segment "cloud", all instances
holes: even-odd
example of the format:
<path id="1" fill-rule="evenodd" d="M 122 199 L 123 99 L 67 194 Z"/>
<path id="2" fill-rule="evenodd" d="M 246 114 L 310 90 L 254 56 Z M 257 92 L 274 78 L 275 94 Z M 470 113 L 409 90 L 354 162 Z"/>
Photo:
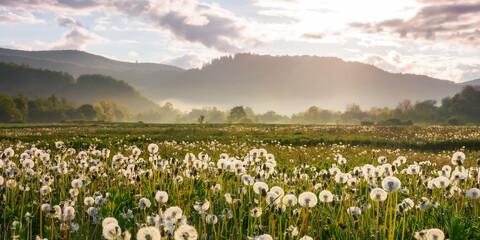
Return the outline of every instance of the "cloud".
<path id="1" fill-rule="evenodd" d="M 409 73 L 429 76 L 440 79 L 449 80 L 457 82 L 470 79 L 479 74 L 476 72 L 480 66 L 480 57 L 462 58 L 448 56 L 421 54 L 414 54 L 410 55 L 402 54 L 396 51 L 390 51 L 386 56 L 382 56 L 375 54 L 365 54 L 361 57 L 356 59 L 351 59 L 376 66 L 386 71 L 396 73 Z"/>
<path id="2" fill-rule="evenodd" d="M 254 46 L 261 42 L 254 36 L 247 35 L 248 22 L 244 19 L 238 18 L 232 13 L 214 4 L 210 4 L 200 3 L 196 0 L 184 0 L 182 1 L 161 2 L 154 6 L 148 13 L 149 18 L 157 26 L 161 28 L 166 29 L 178 40 L 202 44 L 206 47 L 229 53 L 241 51 L 244 49 Z"/>
<path id="3" fill-rule="evenodd" d="M 58 50 L 66 49 L 85 50 L 86 45 L 90 44 L 95 43 L 107 42 L 108 40 L 102 37 L 88 31 L 88 30 L 83 24 L 72 18 L 66 16 L 60 15 L 55 18 L 55 22 L 62 27 L 66 27 L 70 28 L 67 32 L 63 34 L 61 38 L 57 41 L 46 45 L 47 49 L 60 49 Z"/>
<path id="4" fill-rule="evenodd" d="M 75 26 L 69 30 L 69 31 L 62 35 L 61 39 L 53 43 L 47 45 L 47 48 L 50 49 L 61 50 L 66 49 L 85 50 L 86 45 L 93 43 L 98 43 L 107 41 L 108 40 L 95 34 L 89 32 L 84 28 Z"/>
<path id="5" fill-rule="evenodd" d="M 73 26 L 84 27 L 81 23 L 78 22 L 74 19 L 70 17 L 65 17 L 67 16 L 60 15 L 55 18 L 55 22 L 58 23 L 56 24 L 62 27 L 69 27 Z"/>
<path id="6" fill-rule="evenodd" d="M 27 11 L 22 10 L 14 12 L 15 11 L 8 11 L 0 15 L 0 24 L 10 24 L 17 23 L 34 24 L 45 23 L 45 21 L 41 19 L 37 19 L 33 14 Z"/>
<path id="7" fill-rule="evenodd" d="M 422 1 L 425 5 L 419 9 L 413 17 L 404 19 L 400 18 L 389 19 L 378 22 L 370 23 L 354 22 L 350 23 L 350 27 L 357 28 L 368 33 L 384 33 L 395 34 L 403 38 L 434 40 L 456 41 L 462 44 L 469 45 L 480 46 L 480 1 L 437 1 L 426 0 Z"/>
<path id="8" fill-rule="evenodd" d="M 14 41 L 12 41 L 8 44 L 1 44 L 0 47 L 3 48 L 13 49 L 29 51 L 33 50 L 30 46 L 26 46 L 21 44 L 18 44 Z"/>
<path id="9" fill-rule="evenodd" d="M 258 29 L 253 31 L 251 26 L 259 24 L 252 20 L 237 16 L 233 13 L 223 8 L 218 4 L 214 3 L 202 3 L 197 0 L 158 1 L 150 0 L 115 0 L 113 1 L 101 0 L 0 0 L 0 9 L 28 9 L 32 11 L 43 12 L 52 12 L 61 15 L 80 15 L 88 14 L 95 11 L 102 11 L 111 14 L 121 14 L 140 18 L 144 20 L 152 22 L 157 28 L 168 31 L 173 39 L 199 44 L 212 49 L 225 53 L 232 53 L 249 50 L 253 47 L 258 46 L 261 42 L 257 33 Z M 57 24 L 61 26 L 71 26 L 71 24 L 77 24 L 72 19 L 61 17 L 57 17 Z M 98 23 L 94 28 L 98 31 L 102 31 L 104 28 L 102 23 Z"/>
<path id="10" fill-rule="evenodd" d="M 128 51 L 128 56 L 131 57 L 135 57 L 139 55 L 138 53 L 134 51 L 130 51 L 129 53 Z"/>
<path id="11" fill-rule="evenodd" d="M 326 36 L 324 34 L 320 33 L 306 33 L 301 35 L 301 38 L 308 39 L 317 40 L 322 39 Z"/>
<path id="12" fill-rule="evenodd" d="M 192 53 L 188 53 L 178 57 L 169 58 L 163 61 L 164 64 L 172 65 L 180 67 L 186 69 L 196 68 L 200 68 L 203 64 L 205 61 L 201 59 L 198 55 Z"/>

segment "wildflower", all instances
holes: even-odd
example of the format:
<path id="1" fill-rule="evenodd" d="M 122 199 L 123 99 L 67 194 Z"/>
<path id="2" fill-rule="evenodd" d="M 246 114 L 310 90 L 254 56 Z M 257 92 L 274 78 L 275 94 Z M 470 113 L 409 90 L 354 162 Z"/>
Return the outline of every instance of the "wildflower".
<path id="1" fill-rule="evenodd" d="M 398 178 L 391 176 L 390 176 L 383 179 L 382 184 L 383 189 L 387 190 L 388 191 L 394 191 L 398 190 L 401 186 L 401 182 Z"/>
<path id="2" fill-rule="evenodd" d="M 429 229 L 426 234 L 426 239 L 429 240 L 443 240 L 445 237 L 443 231 L 442 231 L 439 229 L 432 228 L 434 229 Z"/>
<path id="3" fill-rule="evenodd" d="M 141 198 L 139 202 L 139 203 L 138 207 L 141 208 L 149 208 L 151 205 L 151 203 L 149 199 L 145 198 Z"/>
<path id="4" fill-rule="evenodd" d="M 361 210 L 359 207 L 353 206 L 351 207 L 347 210 L 348 212 L 348 214 L 353 215 L 360 215 L 362 211 Z"/>
<path id="5" fill-rule="evenodd" d="M 437 188 L 445 188 L 449 186 L 450 184 L 450 180 L 448 178 L 441 176 L 435 179 L 435 184 Z"/>
<path id="6" fill-rule="evenodd" d="M 296 206 L 297 202 L 297 199 L 295 195 L 292 194 L 288 194 L 284 196 L 282 200 L 284 205 L 291 206 Z"/>
<path id="7" fill-rule="evenodd" d="M 102 222 L 102 227 L 105 227 L 106 225 L 114 223 L 114 224 L 118 225 L 118 221 L 114 218 L 112 217 L 109 217 L 105 218 Z"/>
<path id="8" fill-rule="evenodd" d="M 275 204 L 280 204 L 280 198 L 277 193 L 273 192 L 268 192 L 266 196 L 266 200 L 268 205 Z"/>
<path id="9" fill-rule="evenodd" d="M 330 191 L 326 190 L 324 190 L 319 193 L 319 197 L 320 201 L 328 203 L 333 201 L 333 195 Z"/>
<path id="10" fill-rule="evenodd" d="M 182 210 L 182 209 L 176 206 L 168 208 L 165 212 L 164 215 L 164 216 L 167 220 L 175 222 L 176 221 L 180 219 L 181 219 L 183 211 Z"/>
<path id="11" fill-rule="evenodd" d="M 465 154 L 462 152 L 455 152 L 452 157 L 451 161 L 453 165 L 461 165 L 459 166 L 463 165 L 463 163 L 465 159 Z"/>
<path id="12" fill-rule="evenodd" d="M 169 197 L 168 196 L 167 192 L 163 191 L 157 191 L 156 195 L 155 196 L 155 200 L 159 203 L 165 204 L 168 200 Z"/>
<path id="13" fill-rule="evenodd" d="M 383 156 L 381 156 L 377 159 L 378 163 L 383 164 L 387 162 L 387 158 Z"/>
<path id="14" fill-rule="evenodd" d="M 335 176 L 335 180 L 337 183 L 344 184 L 347 182 L 348 178 L 347 174 L 339 172 L 339 174 L 338 172 Z"/>
<path id="15" fill-rule="evenodd" d="M 477 188 L 471 188 L 471 189 L 467 191 L 466 196 L 473 199 L 476 199 L 480 197 L 480 190 Z"/>
<path id="16" fill-rule="evenodd" d="M 150 153 L 157 153 L 159 148 L 157 144 L 152 143 L 150 144 L 149 144 L 147 148 Z"/>
<path id="17" fill-rule="evenodd" d="M 283 197 L 284 195 L 284 191 L 281 187 L 277 186 L 275 186 L 271 188 L 270 191 L 271 192 L 275 192 L 279 197 Z"/>
<path id="18" fill-rule="evenodd" d="M 216 215 L 208 214 L 206 217 L 206 223 L 209 224 L 216 224 L 218 221 L 218 217 Z"/>
<path id="19" fill-rule="evenodd" d="M 370 198 L 374 201 L 385 201 L 388 195 L 386 191 L 380 188 L 376 188 L 372 190 L 370 194 Z"/>
<path id="20" fill-rule="evenodd" d="M 263 191 L 268 192 L 269 188 L 267 184 L 263 182 L 256 182 L 253 186 L 254 192 L 257 194 L 262 194 Z"/>
<path id="21" fill-rule="evenodd" d="M 110 223 L 104 226 L 102 231 L 103 237 L 109 240 L 116 240 L 121 234 L 121 228 L 115 223 Z"/>
<path id="22" fill-rule="evenodd" d="M 250 176 L 251 175 L 246 174 L 242 175 L 242 179 L 241 177 L 243 183 L 248 186 L 251 185 L 255 184 L 254 183 L 254 179 Z"/>
<path id="23" fill-rule="evenodd" d="M 137 233 L 136 238 L 138 240 L 161 240 L 161 234 L 159 230 L 155 227 L 144 227 L 140 229 L 139 230 Z"/>
<path id="24" fill-rule="evenodd" d="M 48 186 L 45 185 L 41 187 L 40 190 L 41 195 L 46 195 L 50 193 L 52 189 Z"/>
<path id="25" fill-rule="evenodd" d="M 313 238 L 309 236 L 306 235 L 301 238 L 299 239 L 302 240 L 313 240 Z"/>
<path id="26" fill-rule="evenodd" d="M 317 201 L 317 196 L 311 192 L 305 192 L 301 194 L 300 195 L 298 199 L 299 205 L 303 207 L 312 207 L 316 206 L 318 199 Z"/>
<path id="27" fill-rule="evenodd" d="M 210 202 L 208 201 L 207 201 L 203 203 L 201 202 L 196 202 L 194 206 L 194 209 L 199 212 L 204 212 L 208 210 L 210 206 Z"/>
<path id="28" fill-rule="evenodd" d="M 177 240 L 197 240 L 198 236 L 196 229 L 192 226 L 186 224 L 182 224 L 175 232 L 174 235 L 174 239 Z"/>
<path id="29" fill-rule="evenodd" d="M 250 214 L 251 216 L 257 218 L 255 217 L 260 217 L 262 214 L 262 209 L 258 207 L 254 207 L 256 208 L 251 209 Z"/>

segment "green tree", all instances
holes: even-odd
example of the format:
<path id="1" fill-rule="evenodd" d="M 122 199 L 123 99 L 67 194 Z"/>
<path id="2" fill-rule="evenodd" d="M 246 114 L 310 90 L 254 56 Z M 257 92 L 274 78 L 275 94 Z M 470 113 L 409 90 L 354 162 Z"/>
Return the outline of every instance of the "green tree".
<path id="1" fill-rule="evenodd" d="M 236 106 L 230 110 L 229 116 L 227 118 L 230 123 L 238 123 L 242 118 L 247 117 L 247 115 L 243 106 Z"/>
<path id="2" fill-rule="evenodd" d="M 82 115 L 84 119 L 89 120 L 94 120 L 97 116 L 97 112 L 94 108 L 93 105 L 89 104 L 85 104 L 78 107 L 77 111 Z"/>
<path id="3" fill-rule="evenodd" d="M 20 112 L 22 116 L 22 118 L 21 120 L 25 122 L 27 121 L 28 111 L 28 100 L 25 96 L 21 95 L 14 97 L 13 99 L 16 105 L 16 107 Z"/>
<path id="4" fill-rule="evenodd" d="M 16 104 L 12 97 L 4 94 L 0 95 L 0 122 L 4 122 L 4 123 L 20 121 L 22 120 L 22 115 L 20 111 L 16 108 Z"/>

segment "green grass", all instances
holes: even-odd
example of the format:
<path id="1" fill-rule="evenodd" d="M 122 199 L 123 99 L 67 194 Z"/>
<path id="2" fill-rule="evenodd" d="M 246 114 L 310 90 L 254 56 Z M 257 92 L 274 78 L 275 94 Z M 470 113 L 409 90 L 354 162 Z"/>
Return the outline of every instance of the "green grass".
<path id="1" fill-rule="evenodd" d="M 3 158 L 1 167 L 4 182 L 0 192 L 6 198 L 1 203 L 3 213 L 0 218 L 1 233 L 0 239 L 9 239 L 16 234 L 22 239 L 33 239 L 42 232 L 42 237 L 58 239 L 102 239 L 101 221 L 107 217 L 114 217 L 123 231 L 128 230 L 134 235 L 146 224 L 147 217 L 159 213 L 159 209 L 180 206 L 190 226 L 195 227 L 199 235 L 206 234 L 214 239 L 245 239 L 262 234 L 269 234 L 281 240 L 292 239 L 283 234 L 295 226 L 300 233 L 296 239 L 306 235 L 320 239 L 413 239 L 415 232 L 431 228 L 441 229 L 449 239 L 480 239 L 479 201 L 463 196 L 445 196 L 454 183 L 464 191 L 477 186 L 480 127 L 454 127 L 422 126 L 394 127 L 272 125 L 184 125 L 121 123 L 87 123 L 79 124 L 63 123 L 59 124 L 0 124 L 0 151 L 11 147 L 17 155 Z M 276 172 L 268 177 L 261 177 L 259 173 L 268 161 L 264 158 L 256 165 L 246 167 L 246 173 L 267 183 L 269 187 L 278 186 L 297 197 L 307 190 L 317 195 L 324 189 L 347 199 L 305 209 L 298 206 L 279 209 L 266 203 L 265 197 L 254 193 L 252 186 L 245 186 L 237 174 L 216 168 L 220 154 L 224 153 L 241 160 L 253 149 L 261 148 L 276 156 Z M 358 186 L 350 186 L 337 183 L 332 175 L 321 175 L 320 170 L 330 171 L 338 153 L 347 159 L 347 164 L 338 168 L 355 176 L 353 169 L 368 164 L 378 166 L 377 157 L 385 156 L 390 164 L 401 155 L 408 159 L 394 174 L 409 193 L 389 193 L 386 201 L 379 204 L 378 213 L 376 203 L 369 198 L 372 183 L 381 188 L 384 176 L 374 177 L 368 183 L 363 176 L 357 176 Z M 471 178 L 453 182 L 448 189 L 428 189 L 428 180 L 437 178 L 439 170 L 445 165 L 451 165 L 451 156 L 463 146 L 466 157 L 464 166 L 471 169 Z M 49 212 L 40 213 L 40 202 L 61 206 L 74 200 L 75 217 L 72 221 L 61 221 Z M 232 210 L 233 218 L 221 218 L 216 225 L 208 224 L 194 208 L 196 202 L 210 201 L 210 208 L 205 212 L 220 217 L 225 209 Z M 440 205 L 422 210 L 412 210 L 395 213 L 395 206 L 404 199 L 411 198 L 417 206 L 422 196 Z M 28 167 L 23 167 L 19 155 L 33 146 L 49 154 L 49 161 L 37 156 L 30 157 L 34 162 L 33 175 L 28 175 Z M 182 163 L 187 153 L 208 153 L 214 168 L 196 169 L 191 160 L 188 165 Z M 104 205 L 94 204 L 98 211 L 97 215 L 88 217 L 83 198 L 102 194 L 106 201 Z M 44 183 L 39 180 L 46 174 L 53 178 L 52 193 L 41 197 L 38 191 Z M 77 197 L 70 194 L 72 180 L 81 178 L 90 183 L 79 188 Z M 164 207 L 156 203 L 154 196 L 158 190 L 167 191 L 169 200 Z M 155 170 L 156 164 L 150 161 L 150 157 L 169 160 L 166 170 Z M 401 173 L 410 165 L 419 165 L 423 171 L 420 176 Z M 137 208 L 140 198 L 148 198 L 153 205 L 146 209 Z M 350 216 L 345 209 L 354 206 L 361 207 L 362 215 Z M 255 207 L 262 208 L 263 215 L 258 218 L 250 217 L 250 211 Z M 159 145 L 159 152 L 153 155 L 146 150 L 150 142 Z M 109 156 L 94 156 L 94 149 L 111 151 Z M 61 174 L 56 167 L 65 162 L 69 172 Z M 234 194 L 235 205 L 226 201 L 225 193 Z M 125 219 L 121 214 L 132 210 L 133 219 Z M 125 160 L 112 161 L 115 154 L 123 154 Z M 58 149 L 54 146 L 56 141 L 64 141 L 65 147 Z M 174 184 L 175 176 L 183 176 L 183 183 Z M 143 151 L 137 156 L 132 156 L 134 146 Z M 15 181 L 17 186 L 6 188 L 7 180 Z M 75 149 L 76 154 L 67 154 L 67 148 Z M 30 191 L 21 191 L 20 186 L 29 186 Z M 24 217 L 27 212 L 34 217 L 29 221 Z M 88 151 L 86 156 L 77 155 L 81 151 Z M 212 190 L 219 183 L 220 190 Z M 21 224 L 12 229 L 14 222 Z M 194 174 L 196 178 L 188 178 L 189 174 Z M 70 226 L 77 225 L 78 229 L 73 230 Z M 314 187 L 319 183 L 323 185 L 319 188 Z"/>

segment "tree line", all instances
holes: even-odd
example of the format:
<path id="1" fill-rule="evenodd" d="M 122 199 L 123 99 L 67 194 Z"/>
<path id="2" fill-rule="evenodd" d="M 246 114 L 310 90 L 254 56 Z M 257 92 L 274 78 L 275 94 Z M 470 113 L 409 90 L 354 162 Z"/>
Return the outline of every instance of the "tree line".
<path id="1" fill-rule="evenodd" d="M 255 123 L 278 124 L 330 124 L 393 125 L 432 124 L 459 125 L 480 125 L 480 86 L 467 86 L 455 96 L 443 98 L 439 104 L 434 100 L 418 101 L 413 103 L 409 100 L 402 101 L 394 108 L 372 108 L 368 110 L 362 110 L 358 104 L 349 104 L 344 111 L 336 111 L 324 109 L 314 106 L 310 107 L 304 111 L 288 116 L 269 111 L 257 115 L 250 106 L 236 106 L 226 111 L 220 110 L 214 107 L 210 108 L 193 109 L 184 113 L 176 108 L 170 103 L 166 103 L 155 110 L 132 114 L 128 106 L 116 103 L 115 101 L 103 99 L 93 104 L 86 104 L 75 106 L 67 101 L 64 97 L 58 98 L 55 94 L 45 98 L 41 97 L 30 99 L 22 95 L 11 96 L 4 94 L 0 95 L 0 122 L 57 122 L 69 120 L 103 121 L 114 122 L 132 122 L 136 121 L 158 123 L 239 123 L 248 124 Z"/>
<path id="2" fill-rule="evenodd" d="M 288 124 L 339 124 L 372 125 L 401 125 L 424 124 L 467 125 L 467 124 L 476 125 L 480 124 L 480 86 L 467 86 L 453 97 L 443 98 L 439 104 L 434 100 L 418 101 L 414 103 L 407 99 L 402 101 L 394 108 L 389 108 L 385 107 L 381 108 L 375 107 L 368 110 L 362 110 L 360 106 L 354 103 L 347 106 L 344 111 L 335 111 L 321 108 L 313 105 L 304 111 L 289 116 L 276 113 L 275 111 L 269 111 L 259 114 L 255 114 L 251 107 L 245 106 L 236 106 L 231 109 L 223 112 L 215 107 L 211 108 L 193 109 L 188 112 L 183 112 L 174 108 L 172 104 L 168 103 L 164 105 L 157 111 L 144 112 L 137 115 L 135 121 L 171 123 L 245 123 Z"/>
<path id="3" fill-rule="evenodd" d="M 127 121 L 131 120 L 132 116 L 130 109 L 126 105 L 117 104 L 113 101 L 103 99 L 93 104 L 84 104 L 79 106 L 75 106 L 67 101 L 64 97 L 60 98 L 53 94 L 45 98 L 39 97 L 30 99 L 23 95 L 10 96 L 5 94 L 0 94 L 0 122 L 6 123 L 39 122 L 58 122 L 70 120 L 103 121 Z"/>

